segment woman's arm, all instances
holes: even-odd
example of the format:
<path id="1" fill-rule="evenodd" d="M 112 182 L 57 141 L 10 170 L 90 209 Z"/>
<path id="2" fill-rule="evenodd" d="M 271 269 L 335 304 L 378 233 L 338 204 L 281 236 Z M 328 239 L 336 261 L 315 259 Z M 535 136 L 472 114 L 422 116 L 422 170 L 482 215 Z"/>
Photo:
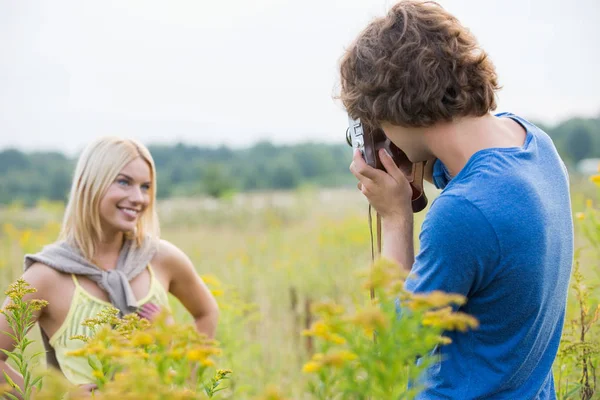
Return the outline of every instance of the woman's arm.
<path id="1" fill-rule="evenodd" d="M 198 274 L 195 269 L 191 261 L 184 252 L 172 244 L 162 239 L 159 251 L 161 260 L 169 275 L 169 292 L 176 296 L 193 317 L 198 332 L 206 334 L 210 338 L 214 338 L 219 314 L 218 304 L 209 289 Z"/>

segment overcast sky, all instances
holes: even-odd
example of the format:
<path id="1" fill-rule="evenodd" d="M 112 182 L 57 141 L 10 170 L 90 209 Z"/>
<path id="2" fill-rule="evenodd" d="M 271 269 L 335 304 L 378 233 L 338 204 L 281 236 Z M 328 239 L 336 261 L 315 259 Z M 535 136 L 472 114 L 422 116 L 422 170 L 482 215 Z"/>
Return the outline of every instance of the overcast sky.
<path id="1" fill-rule="evenodd" d="M 395 1 L 373 0 L 138 0 L 92 1 L 70 0 L 34 1 L 0 0 L 0 148 L 15 147 L 26 150 L 53 149 L 74 153 L 98 135 L 113 134 L 135 137 L 148 144 L 182 141 L 195 144 L 245 146 L 265 138 L 281 144 L 307 140 L 343 142 L 347 118 L 340 104 L 331 97 L 336 92 L 338 60 L 346 46 L 373 17 L 384 14 Z M 600 0 L 576 0 L 569 2 L 554 0 L 444 0 L 439 2 L 472 30 L 494 61 L 503 88 L 499 93 L 499 111 L 510 111 L 551 124 L 574 115 L 600 115 Z"/>

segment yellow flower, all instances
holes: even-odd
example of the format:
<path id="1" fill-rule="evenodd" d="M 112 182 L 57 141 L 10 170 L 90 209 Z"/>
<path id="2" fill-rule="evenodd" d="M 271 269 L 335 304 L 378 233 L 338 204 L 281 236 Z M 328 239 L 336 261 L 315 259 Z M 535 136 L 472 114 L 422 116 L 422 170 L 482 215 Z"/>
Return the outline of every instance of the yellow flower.
<path id="1" fill-rule="evenodd" d="M 34 299 L 30 301 L 30 307 L 34 310 L 40 310 L 48 305 L 48 302 L 44 300 Z"/>
<path id="2" fill-rule="evenodd" d="M 89 340 L 89 338 L 87 336 L 83 335 L 75 335 L 68 338 L 71 340 L 80 340 L 84 342 L 88 342 Z"/>
<path id="3" fill-rule="evenodd" d="M 19 238 L 19 243 L 21 248 L 25 248 L 29 242 L 32 236 L 32 232 L 33 233 L 30 229 L 25 229 L 27 230 L 23 231 Z"/>
<path id="4" fill-rule="evenodd" d="M 68 355 L 76 357 L 80 357 L 85 356 L 87 355 L 87 351 L 86 348 L 82 348 L 74 350 L 73 350 L 66 353 Z"/>
<path id="5" fill-rule="evenodd" d="M 170 355 L 168 356 L 174 360 L 180 360 L 184 355 L 184 350 L 182 349 L 172 349 L 168 354 Z"/>
<path id="6" fill-rule="evenodd" d="M 444 336 L 440 336 L 439 339 L 439 343 L 442 345 L 447 345 L 452 343 L 452 340 L 448 337 Z"/>
<path id="7" fill-rule="evenodd" d="M 34 293 L 38 291 L 34 288 L 30 287 L 28 283 L 22 278 L 20 278 L 13 283 L 9 285 L 8 289 L 5 292 L 6 295 L 10 297 L 13 301 L 17 299 L 22 299 L 27 294 Z"/>
<path id="8" fill-rule="evenodd" d="M 451 304 L 461 305 L 465 303 L 466 299 L 463 295 L 447 293 L 440 291 L 433 291 L 426 294 L 413 294 L 409 302 L 409 307 L 414 310 L 444 307 Z"/>
<path id="9" fill-rule="evenodd" d="M 306 330 L 302 331 L 302 336 L 310 336 L 319 337 L 327 341 L 337 344 L 345 344 L 346 340 L 341 336 L 331 331 L 331 327 L 321 320 L 319 320 L 312 325 L 310 330 Z"/>
<path id="10" fill-rule="evenodd" d="M 402 272 L 402 270 L 398 264 L 384 258 L 379 258 L 368 270 L 359 272 L 359 275 L 367 278 L 363 285 L 364 289 L 387 287 L 392 284 L 396 284 L 398 281 L 402 281 L 406 278 L 406 274 Z"/>
<path id="11" fill-rule="evenodd" d="M 233 373 L 232 372 L 230 369 L 218 369 L 215 375 L 215 379 L 217 380 L 221 380 L 225 378 L 229 375 Z"/>
<path id="12" fill-rule="evenodd" d="M 311 311 L 316 314 L 319 314 L 329 316 L 333 316 L 340 315 L 344 313 L 344 308 L 341 306 L 332 302 L 322 302 L 311 305 Z"/>
<path id="13" fill-rule="evenodd" d="M 202 275 L 201 277 L 205 284 L 209 286 L 215 286 L 219 287 L 221 286 L 221 282 L 219 280 L 216 276 L 211 274 L 206 274 L 208 275 Z"/>
<path id="14" fill-rule="evenodd" d="M 423 325 L 437 327 L 446 330 L 458 330 L 464 332 L 469 328 L 477 328 L 479 325 L 478 321 L 473 317 L 467 314 L 460 312 L 452 312 L 452 307 L 446 307 L 437 310 L 426 312 L 422 320 Z"/>
<path id="15" fill-rule="evenodd" d="M 590 177 L 590 181 L 594 183 L 595 184 L 600 187 L 600 174 L 598 175 L 594 175 Z"/>
<path id="16" fill-rule="evenodd" d="M 592 199 L 586 199 L 586 208 L 591 208 L 593 207 L 593 203 Z"/>
<path id="17" fill-rule="evenodd" d="M 303 365 L 302 371 L 305 373 L 313 373 L 318 371 L 324 366 L 320 363 L 315 361 L 309 361 Z"/>
<path id="18" fill-rule="evenodd" d="M 389 325 L 389 321 L 387 320 L 386 315 L 378 308 L 374 307 L 370 307 L 358 312 L 354 317 L 349 320 L 353 323 L 364 328 L 365 330 L 370 331 L 378 329 L 385 328 Z"/>
<path id="19" fill-rule="evenodd" d="M 206 359 L 209 356 L 210 352 L 206 350 L 208 349 L 198 347 L 188 351 L 186 354 L 186 358 L 190 361 L 202 361 Z"/>
<path id="20" fill-rule="evenodd" d="M 576 215 L 575 215 L 578 220 L 584 220 L 585 218 L 585 214 L 582 212 L 577 212 Z"/>
<path id="21" fill-rule="evenodd" d="M 358 358 L 357 355 L 347 350 L 340 350 L 338 351 L 333 351 L 325 356 L 322 362 L 325 365 L 330 365 L 336 367 L 340 367 L 348 361 L 352 361 Z"/>
<path id="22" fill-rule="evenodd" d="M 316 372 L 320 370 L 324 367 L 329 366 L 338 368 L 343 366 L 346 362 L 355 360 L 359 357 L 357 355 L 347 350 L 334 350 L 326 354 L 317 353 L 313 356 L 311 360 L 304 364 L 303 368 L 303 372 L 308 373 L 312 373 Z"/>
<path id="23" fill-rule="evenodd" d="M 200 360 L 200 364 L 207 367 L 214 366 L 215 364 L 213 360 L 209 358 L 205 358 L 205 359 Z"/>
<path id="24" fill-rule="evenodd" d="M 143 346 L 151 345 L 154 341 L 152 336 L 146 332 L 136 332 L 133 336 L 131 340 L 131 344 L 136 347 Z"/>

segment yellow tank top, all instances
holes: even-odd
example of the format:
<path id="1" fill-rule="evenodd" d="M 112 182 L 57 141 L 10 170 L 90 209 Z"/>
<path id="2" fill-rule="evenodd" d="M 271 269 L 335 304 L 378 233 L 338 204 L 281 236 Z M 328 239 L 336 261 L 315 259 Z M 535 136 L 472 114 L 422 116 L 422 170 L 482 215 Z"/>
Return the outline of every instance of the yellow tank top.
<path id="1" fill-rule="evenodd" d="M 69 356 L 65 353 L 81 348 L 84 344 L 81 340 L 71 340 L 71 336 L 80 335 L 91 336 L 92 332 L 89 328 L 81 325 L 86 319 L 93 318 L 102 310 L 113 305 L 88 293 L 79 283 L 75 275 L 72 275 L 75 288 L 68 314 L 59 328 L 49 340 L 49 344 L 54 348 L 57 360 L 64 375 L 70 382 L 77 385 L 90 383 L 94 381 L 92 370 L 85 357 Z M 148 265 L 150 276 L 150 290 L 144 298 L 138 301 L 139 306 L 148 303 L 153 303 L 166 308 L 170 311 L 168 295 L 164 288 L 156 278 L 152 268 Z"/>

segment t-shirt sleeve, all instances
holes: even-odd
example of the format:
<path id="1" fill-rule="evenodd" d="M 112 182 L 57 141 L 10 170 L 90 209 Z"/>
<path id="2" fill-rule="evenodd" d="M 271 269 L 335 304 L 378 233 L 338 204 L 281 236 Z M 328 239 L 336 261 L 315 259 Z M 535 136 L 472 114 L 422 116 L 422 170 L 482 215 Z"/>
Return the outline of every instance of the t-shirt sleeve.
<path id="1" fill-rule="evenodd" d="M 498 264 L 500 251 L 497 236 L 491 225 L 481 211 L 465 198 L 451 195 L 442 195 L 435 200 L 424 222 L 419 236 L 420 248 L 405 286 L 408 291 L 424 293 L 436 290 L 452 293 L 457 293 L 468 297 L 486 285 L 490 275 L 489 272 Z"/>

